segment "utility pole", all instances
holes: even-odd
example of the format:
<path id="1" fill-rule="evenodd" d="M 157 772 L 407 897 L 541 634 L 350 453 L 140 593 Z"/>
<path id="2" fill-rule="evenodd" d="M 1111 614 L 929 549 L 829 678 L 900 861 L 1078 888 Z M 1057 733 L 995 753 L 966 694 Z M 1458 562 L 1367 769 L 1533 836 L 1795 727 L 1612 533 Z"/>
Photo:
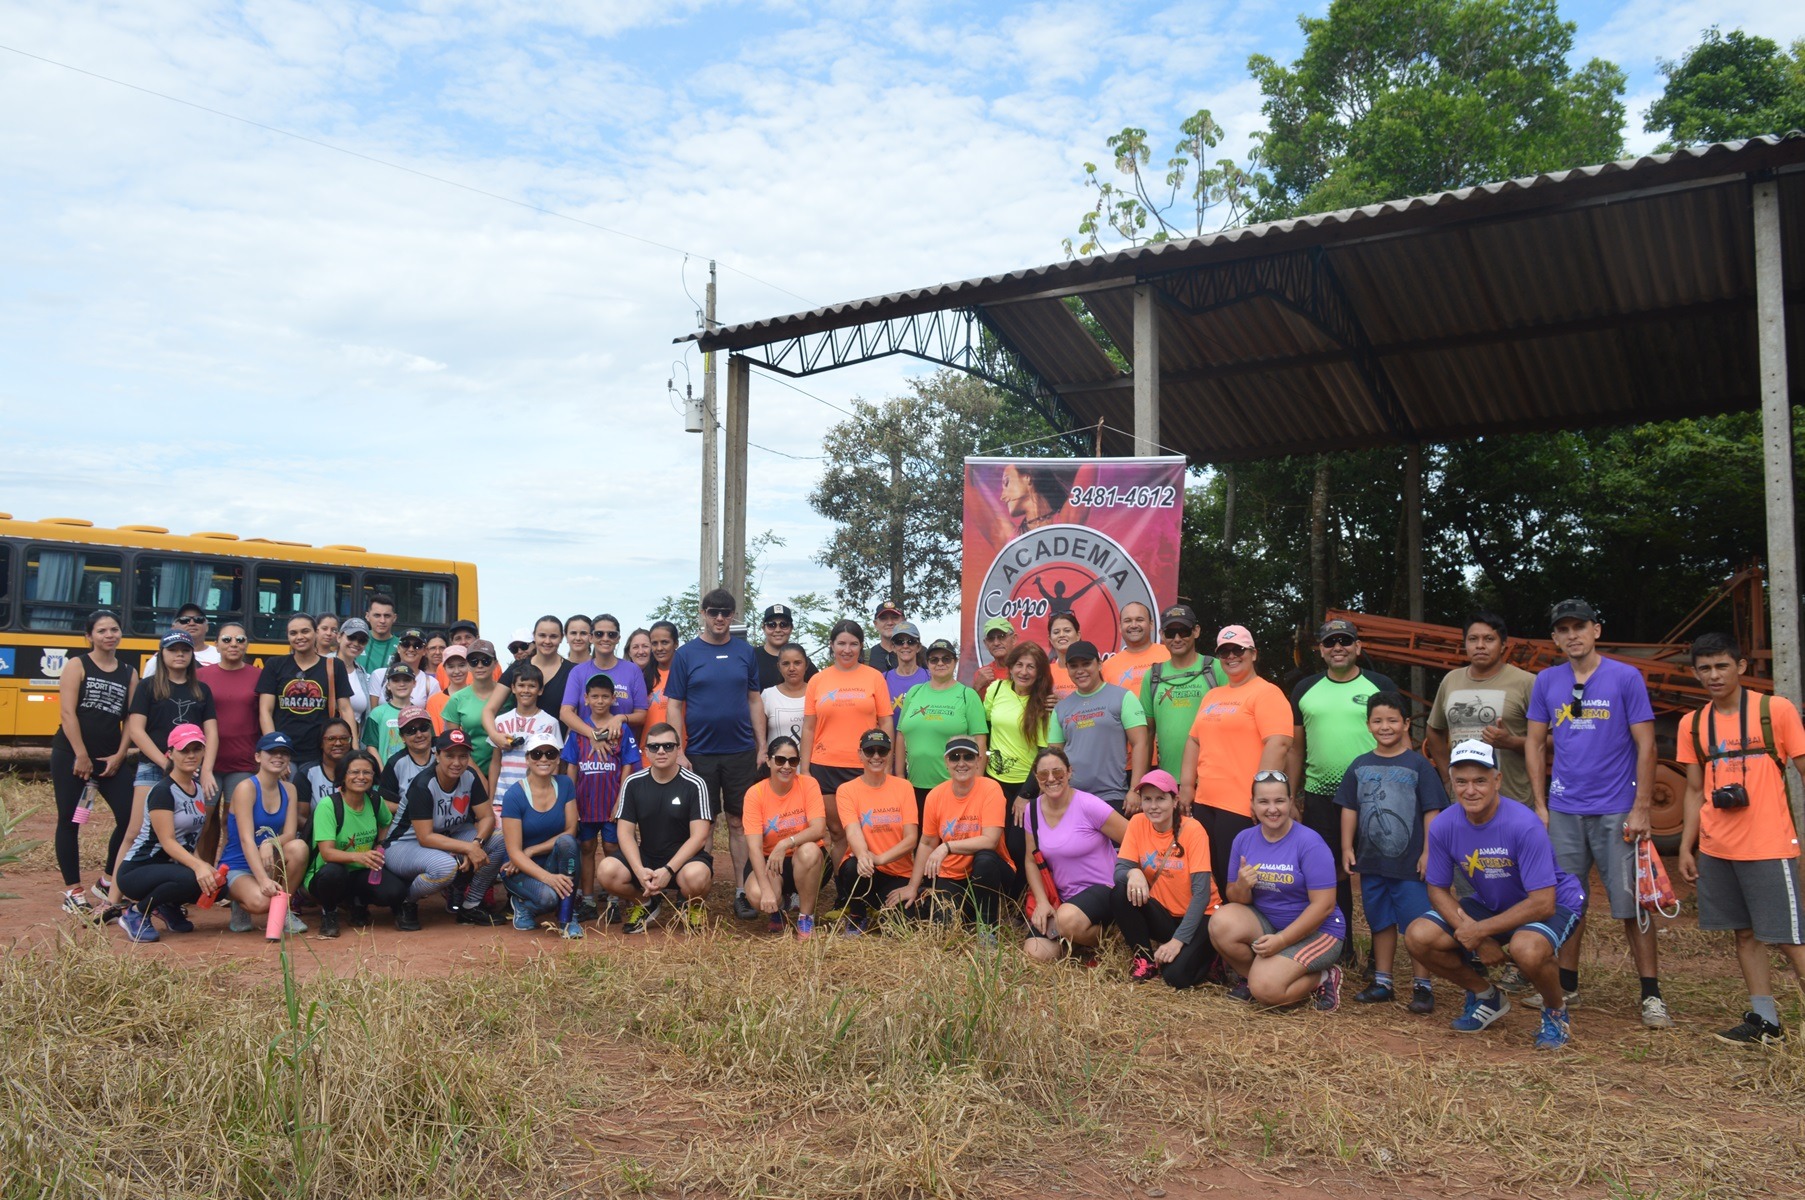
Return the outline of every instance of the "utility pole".
<path id="1" fill-rule="evenodd" d="M 702 493 L 701 497 L 699 598 L 719 585 L 720 557 L 718 538 L 719 517 L 716 385 L 715 351 L 711 350 L 704 354 L 704 379 L 702 425 Z M 703 318 L 705 332 L 712 334 L 716 329 L 716 263 L 710 259 Z"/>

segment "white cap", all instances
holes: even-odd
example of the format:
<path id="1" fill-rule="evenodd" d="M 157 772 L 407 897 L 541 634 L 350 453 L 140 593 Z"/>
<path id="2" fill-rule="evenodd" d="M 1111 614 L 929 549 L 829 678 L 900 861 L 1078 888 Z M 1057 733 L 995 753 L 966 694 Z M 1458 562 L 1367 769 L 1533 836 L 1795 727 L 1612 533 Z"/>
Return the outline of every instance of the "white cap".
<path id="1" fill-rule="evenodd" d="M 529 753 L 534 750 L 544 747 L 548 747 L 561 750 L 563 745 L 562 740 L 556 736 L 541 730 L 535 730 L 527 736 L 523 749 L 523 753 Z"/>
<path id="2" fill-rule="evenodd" d="M 1477 740 L 1466 740 L 1456 745 L 1451 751 L 1449 762 L 1450 767 L 1464 763 L 1476 763 L 1492 769 L 1497 769 L 1495 749 L 1485 742 Z"/>

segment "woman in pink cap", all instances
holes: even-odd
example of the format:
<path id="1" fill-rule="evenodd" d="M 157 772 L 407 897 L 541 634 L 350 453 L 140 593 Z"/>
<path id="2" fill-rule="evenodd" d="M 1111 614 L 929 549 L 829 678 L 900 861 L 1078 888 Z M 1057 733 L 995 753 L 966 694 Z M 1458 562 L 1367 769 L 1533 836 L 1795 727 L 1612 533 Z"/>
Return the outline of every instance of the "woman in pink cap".
<path id="1" fill-rule="evenodd" d="M 168 735 L 168 772 L 150 791 L 144 803 L 144 819 L 127 851 L 117 877 L 119 891 L 134 901 L 120 916 L 120 925 L 132 942 L 155 942 L 160 938 L 152 924 L 153 913 L 172 932 L 191 932 L 194 927 L 181 908 L 215 892 L 219 886 L 209 851 L 203 855 L 199 844 L 208 813 L 198 777 L 208 740 L 200 726 L 190 723 L 177 725 Z"/>
<path id="2" fill-rule="evenodd" d="M 1137 983 L 1161 979 L 1176 990 L 1200 984 L 1216 958 L 1209 934 L 1209 918 L 1220 904 L 1210 868 L 1209 839 L 1201 825 L 1177 810 L 1178 782 L 1164 769 L 1148 770 L 1139 784 L 1140 811 L 1129 818 L 1115 866 L 1112 918 L 1132 954 L 1130 975 Z"/>

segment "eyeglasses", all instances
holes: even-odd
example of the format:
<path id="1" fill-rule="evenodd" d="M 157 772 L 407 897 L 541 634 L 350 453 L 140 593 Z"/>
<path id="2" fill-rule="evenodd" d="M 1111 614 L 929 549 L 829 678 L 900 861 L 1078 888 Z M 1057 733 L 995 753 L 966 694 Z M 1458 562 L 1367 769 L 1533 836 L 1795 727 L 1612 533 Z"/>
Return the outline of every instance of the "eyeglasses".
<path id="1" fill-rule="evenodd" d="M 968 750 L 956 750 L 945 753 L 945 760 L 952 763 L 965 763 L 975 761 L 978 757 L 976 752 Z"/>
<path id="2" fill-rule="evenodd" d="M 1319 644 L 1324 647 L 1331 648 L 1340 648 L 1351 647 L 1355 641 L 1353 637 L 1343 634 L 1338 634 L 1322 640 Z"/>
<path id="3" fill-rule="evenodd" d="M 1256 773 L 1253 780 L 1254 784 L 1269 783 L 1278 783 L 1288 785 L 1289 779 L 1285 772 L 1274 770 L 1261 770 Z"/>
<path id="4" fill-rule="evenodd" d="M 791 755 L 774 755 L 769 757 L 769 761 L 774 767 L 791 766 L 799 765 L 800 760 L 799 756 Z"/>
<path id="5" fill-rule="evenodd" d="M 550 748 L 539 748 L 526 753 L 525 757 L 530 760 L 539 761 L 547 761 L 556 759 L 561 756 L 558 750 Z"/>
<path id="6" fill-rule="evenodd" d="M 921 644 L 919 640 L 905 635 L 892 637 L 892 644 L 896 646 L 917 646 Z"/>
<path id="7" fill-rule="evenodd" d="M 644 749 L 652 753 L 668 753 L 676 751 L 679 743 L 675 741 L 663 741 L 659 742 L 647 742 Z"/>
<path id="8" fill-rule="evenodd" d="M 322 736 L 322 743 L 343 744 L 347 744 L 352 740 L 348 734 L 334 734 Z"/>
<path id="9" fill-rule="evenodd" d="M 206 624 L 206 617 L 199 615 L 189 615 L 176 618 L 175 623 L 187 625 L 187 624 L 202 625 Z"/>
<path id="10" fill-rule="evenodd" d="M 472 667 L 479 667 L 492 666 L 496 660 L 490 656 L 482 655 L 475 655 L 473 656 L 466 656 L 465 661 Z"/>
<path id="11" fill-rule="evenodd" d="M 1248 648 L 1235 644 L 1227 644 L 1216 647 L 1215 655 L 1219 658 L 1242 658 L 1248 653 Z"/>
<path id="12" fill-rule="evenodd" d="M 244 636 L 223 636 L 216 639 L 219 644 L 229 645 L 246 644 L 248 639 Z"/>
<path id="13" fill-rule="evenodd" d="M 706 615 L 712 618 L 730 617 L 735 613 L 733 609 L 710 607 L 703 610 Z"/>
<path id="14" fill-rule="evenodd" d="M 1035 772 L 1036 779 L 1043 782 L 1059 782 L 1069 777 L 1070 772 L 1063 768 L 1050 768 Z"/>

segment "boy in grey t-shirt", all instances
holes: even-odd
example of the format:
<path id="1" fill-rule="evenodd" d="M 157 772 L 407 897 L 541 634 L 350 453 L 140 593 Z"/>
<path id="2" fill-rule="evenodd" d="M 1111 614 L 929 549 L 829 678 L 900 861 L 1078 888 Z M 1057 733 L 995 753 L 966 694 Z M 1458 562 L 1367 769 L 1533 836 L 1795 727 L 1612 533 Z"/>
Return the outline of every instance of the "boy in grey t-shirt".
<path id="1" fill-rule="evenodd" d="M 1049 724 L 1048 744 L 1063 745 L 1072 765 L 1072 786 L 1095 795 L 1119 811 L 1124 811 L 1128 796 L 1148 767 L 1150 742 L 1145 713 L 1138 696 L 1117 685 L 1102 683 L 1098 651 L 1092 643 L 1082 640 L 1072 643 L 1066 653 L 1066 666 L 1076 690 L 1058 703 Z"/>

